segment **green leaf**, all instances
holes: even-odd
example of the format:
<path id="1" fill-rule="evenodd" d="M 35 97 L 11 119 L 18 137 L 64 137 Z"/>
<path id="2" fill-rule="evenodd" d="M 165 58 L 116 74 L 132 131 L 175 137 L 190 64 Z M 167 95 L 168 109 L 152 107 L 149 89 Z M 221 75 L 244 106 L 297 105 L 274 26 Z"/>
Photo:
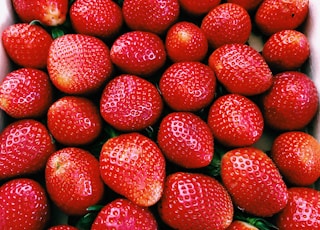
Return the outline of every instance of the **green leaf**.
<path id="1" fill-rule="evenodd" d="M 64 35 L 65 33 L 63 29 L 59 27 L 53 27 L 51 31 L 51 35 L 53 38 L 54 39 L 55 39 Z"/>

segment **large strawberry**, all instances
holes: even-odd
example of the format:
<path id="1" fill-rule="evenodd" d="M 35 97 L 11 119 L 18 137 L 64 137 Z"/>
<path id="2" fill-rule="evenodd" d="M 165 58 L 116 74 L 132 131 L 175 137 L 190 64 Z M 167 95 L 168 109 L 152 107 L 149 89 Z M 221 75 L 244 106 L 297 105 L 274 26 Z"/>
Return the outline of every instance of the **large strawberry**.
<path id="1" fill-rule="evenodd" d="M 182 9 L 183 10 L 189 14 L 191 15 L 198 16 L 202 16 L 208 13 L 209 11 L 215 7 L 220 4 L 221 0 L 203 0 L 199 1 L 191 0 L 179 0 L 180 5 Z"/>
<path id="2" fill-rule="evenodd" d="M 246 9 L 247 11 L 254 12 L 257 8 L 259 5 L 263 0 L 227 0 L 227 2 L 232 3 L 238 4 L 239 5 Z"/>

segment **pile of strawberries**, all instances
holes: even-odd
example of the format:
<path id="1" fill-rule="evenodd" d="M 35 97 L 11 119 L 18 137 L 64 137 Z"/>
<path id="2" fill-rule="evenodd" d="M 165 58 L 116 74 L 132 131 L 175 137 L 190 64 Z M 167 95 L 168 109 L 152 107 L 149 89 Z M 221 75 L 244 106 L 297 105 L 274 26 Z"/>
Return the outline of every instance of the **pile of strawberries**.
<path id="1" fill-rule="evenodd" d="M 0 107 L 5 114 L 6 127 L 0 133 L 0 229 L 200 229 L 320 229 L 320 194 L 315 184 L 320 176 L 320 143 L 308 131 L 319 109 L 319 93 L 312 79 L 304 71 L 310 55 L 309 40 L 301 31 L 308 16 L 309 0 L 126 0 L 122 1 L 102 0 L 12 0 L 12 6 L 18 21 L 1 33 L 2 44 L 13 65 L 13 71 L 4 76 L 0 86 Z M 249 42 L 253 35 L 260 36 L 263 46 L 260 51 Z M 272 144 L 262 147 L 264 137 L 270 138 Z"/>

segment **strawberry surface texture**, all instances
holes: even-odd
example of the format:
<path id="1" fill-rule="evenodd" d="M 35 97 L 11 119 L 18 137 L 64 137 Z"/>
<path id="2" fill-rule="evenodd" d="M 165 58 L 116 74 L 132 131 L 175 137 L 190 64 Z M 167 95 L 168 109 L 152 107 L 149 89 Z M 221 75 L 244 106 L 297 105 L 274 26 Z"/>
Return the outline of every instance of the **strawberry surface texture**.
<path id="1" fill-rule="evenodd" d="M 320 173 L 320 142 L 314 133 L 314 125 L 319 119 L 319 89 L 310 72 L 310 56 L 316 52 L 304 30 L 309 16 L 309 0 L 50 0 L 8 0 L 16 20 L 1 32 L 1 41 L 6 57 L 10 62 L 10 70 L 0 78 L 0 116 L 4 126 L 0 133 L 0 230 L 42 229 L 59 230 L 149 229 L 171 230 L 219 230 L 260 229 L 264 230 L 301 229 L 318 229 L 320 225 L 319 181 Z"/>

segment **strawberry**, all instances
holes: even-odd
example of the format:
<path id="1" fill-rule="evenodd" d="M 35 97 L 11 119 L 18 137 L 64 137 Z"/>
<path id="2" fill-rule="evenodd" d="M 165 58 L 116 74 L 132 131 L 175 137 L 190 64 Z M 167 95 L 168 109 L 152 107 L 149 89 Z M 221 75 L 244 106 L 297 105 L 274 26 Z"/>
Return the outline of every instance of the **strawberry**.
<path id="1" fill-rule="evenodd" d="M 2 33 L 2 40 L 3 46 L 11 60 L 22 67 L 29 67 L 43 69 L 47 66 L 47 58 L 50 46 L 53 40 L 49 33 L 45 29 L 40 26 L 33 24 L 22 23 L 19 23 L 8 26 Z"/>
<path id="2" fill-rule="evenodd" d="M 258 8 L 254 18 L 255 23 L 262 33 L 268 36 L 273 34 L 282 30 L 291 29 L 296 29 L 304 22 L 307 17 L 309 10 L 309 0 L 289 0 L 291 1 L 283 0 L 264 0 Z"/>
<path id="3" fill-rule="evenodd" d="M 228 3 L 234 3 L 239 5 L 246 9 L 247 11 L 252 12 L 256 10 L 259 5 L 263 0 L 227 0 Z"/>
<path id="4" fill-rule="evenodd" d="M 234 220 L 229 226 L 226 230 L 259 230 L 259 229 L 249 223 L 239 220 Z"/>
<path id="5" fill-rule="evenodd" d="M 163 42 L 160 37 L 153 33 L 141 31 L 129 31 L 119 36 L 115 41 L 111 47 L 110 55 L 113 63 L 122 71 L 126 73 L 142 76 L 150 76 L 162 67 L 165 63 L 166 59 L 166 55 L 165 46 Z"/>
<path id="6" fill-rule="evenodd" d="M 163 104 L 161 97 L 157 89 L 153 84 L 142 78 L 134 75 L 127 74 L 123 74 L 114 78 L 107 84 L 102 93 L 100 101 L 100 112 L 104 120 L 118 130 L 125 131 L 136 131 L 144 129 L 154 124 L 159 118 L 162 112 Z"/>
<path id="7" fill-rule="evenodd" d="M 84 97 L 76 96 L 64 96 L 53 103 L 48 110 L 47 117 L 47 125 L 49 130 L 53 136 L 58 142 L 62 144 L 72 146 L 83 145 L 88 144 L 92 142 L 98 137 L 102 130 L 102 119 L 100 115 L 98 107 L 90 100 Z"/>
<path id="8" fill-rule="evenodd" d="M 304 128 L 312 119 L 316 114 L 319 104 L 319 98 L 318 91 L 313 81 L 304 73 L 296 71 L 287 71 L 276 74 L 273 79 L 273 85 L 268 92 L 263 95 L 262 102 L 263 112 L 266 124 L 275 129 L 282 130 L 298 130 Z"/>
<path id="9" fill-rule="evenodd" d="M 8 181 L 1 185 L 0 190 L 0 229 L 10 229 L 15 230 L 22 229 L 29 230 L 40 229 L 44 229 L 49 219 L 49 205 L 45 190 L 38 182 L 32 179 L 24 178 L 19 178 Z"/>
<path id="10" fill-rule="evenodd" d="M 164 193 L 159 203 L 159 213 L 162 220 L 171 227 L 175 229 L 225 229 L 231 224 L 233 217 L 233 205 L 230 197 L 225 188 L 214 178 L 201 174 L 196 173 L 176 172 L 168 176 L 165 181 Z"/>
<path id="11" fill-rule="evenodd" d="M 259 149 L 252 147 L 244 147 L 242 148 L 236 148 L 231 150 L 224 154 L 221 160 L 221 176 L 223 183 L 228 191 L 230 193 L 235 205 L 245 212 L 258 216 L 265 217 L 271 216 L 279 212 L 286 206 L 288 199 L 288 193 L 286 185 L 274 163 L 271 158 Z"/>
<path id="12" fill-rule="evenodd" d="M 236 94 L 226 94 L 216 99 L 210 107 L 208 115 L 207 122 L 212 132 L 215 139 L 224 145 L 230 147 L 240 147 L 249 146 L 255 143 L 259 140 L 262 135 L 264 127 L 264 123 L 263 116 L 258 106 L 252 101 L 248 98 L 244 96 Z"/>
<path id="13" fill-rule="evenodd" d="M 183 21 L 175 24 L 169 29 L 166 35 L 165 40 L 165 45 L 168 57 L 174 62 L 185 61 L 202 61 L 205 57 L 207 53 L 208 49 L 208 42 L 206 37 L 203 31 L 195 24 L 191 22 Z"/>
<path id="14" fill-rule="evenodd" d="M 287 70 L 293 70 L 297 69 L 302 66 L 302 64 L 306 62 L 310 54 L 310 48 L 308 38 L 302 33 L 298 31 L 294 30 L 283 30 L 273 34 L 265 43 L 262 51 L 262 55 L 271 68 L 284 71 Z"/>
<path id="15" fill-rule="evenodd" d="M 316 182 L 316 181 L 320 176 L 320 144 L 314 137 L 309 134 L 299 131 L 288 131 L 290 132 L 285 132 L 280 135 L 274 140 L 271 151 L 271 156 L 278 168 L 281 173 L 289 182 L 299 186 L 308 186 Z"/>
<path id="16" fill-rule="evenodd" d="M 179 3 L 178 0 L 147 0 L 149 1 L 141 0 L 124 0 L 122 8 L 123 15 L 126 25 L 132 30 L 138 30 L 151 32 L 157 34 L 164 34 L 169 27 L 177 20 L 180 13 Z"/>
<path id="17" fill-rule="evenodd" d="M 212 9 L 218 5 L 220 4 L 221 0 L 203 0 L 199 1 L 189 0 L 179 0 L 180 5 L 182 9 L 188 13 L 188 14 L 196 16 L 202 16 L 206 14 Z"/>
<path id="18" fill-rule="evenodd" d="M 214 71 L 219 82 L 225 87 L 228 92 L 241 94 L 246 96 L 250 96 L 260 94 L 264 92 L 270 88 L 272 84 L 272 72 L 260 53 L 250 46 L 245 44 L 226 44 L 216 49 L 209 57 L 208 64 Z"/>
<path id="19" fill-rule="evenodd" d="M 47 229 L 50 230 L 77 230 L 79 229 L 75 227 L 70 225 L 64 224 L 59 224 L 61 225 L 56 225 L 49 228 Z"/>
<path id="20" fill-rule="evenodd" d="M 165 116 L 162 120 L 159 127 L 157 139 L 158 144 L 165 156 L 171 161 L 181 166 L 188 168 L 198 168 L 208 166 L 213 158 L 214 150 L 214 140 L 209 127 L 201 118 L 190 112 L 174 112 Z"/>
<path id="21" fill-rule="evenodd" d="M 204 32 L 208 40 L 210 47 L 217 48 L 225 44 L 235 43 L 239 43 L 243 44 L 247 41 L 251 32 L 252 25 L 250 17 L 247 11 L 242 7 L 237 4 L 231 3 L 225 3 L 217 6 L 207 13 L 203 19 L 201 24 L 201 28 Z"/>
<path id="22" fill-rule="evenodd" d="M 21 68 L 12 71 L 6 75 L 0 85 L 0 108 L 6 112 L 10 116 L 14 118 L 36 118 L 40 117 L 45 114 L 50 105 L 52 101 L 53 94 L 52 85 L 50 81 L 49 76 L 44 71 L 32 68 Z"/>
<path id="23" fill-rule="evenodd" d="M 72 27 L 77 33 L 95 36 L 105 39 L 111 38 L 118 34 L 123 24 L 123 19 L 122 12 L 120 6 L 111 0 L 97 0 L 93 1 L 87 0 L 76 0 L 71 6 L 69 14 L 72 25 Z"/>
<path id="24" fill-rule="evenodd" d="M 165 160 L 161 151 L 154 141 L 138 133 L 125 133 L 107 140 L 102 147 L 100 155 L 100 173 L 102 178 L 106 185 L 116 192 L 130 200 L 137 205 L 148 207 L 153 205 L 159 200 L 162 195 L 165 176 Z"/>
<path id="25" fill-rule="evenodd" d="M 160 80 L 159 85 L 160 90 L 165 102 L 174 110 L 179 111 L 198 111 L 204 108 L 210 104 L 213 100 L 215 95 L 216 89 L 216 78 L 214 73 L 212 69 L 208 66 L 202 63 L 198 62 L 179 62 L 175 63 L 168 67 L 162 75 Z"/>
<path id="26" fill-rule="evenodd" d="M 55 86 L 61 91 L 68 94 L 85 94 L 92 93 L 99 89 L 106 81 L 111 76 L 113 68 L 112 62 L 111 62 L 109 49 L 106 44 L 96 37 L 79 34 L 66 34 L 54 40 L 50 47 L 48 57 L 48 62 L 47 67 L 50 78 Z"/>
<path id="27" fill-rule="evenodd" d="M 88 207 L 96 204 L 101 200 L 104 193 L 104 185 L 99 173 L 99 162 L 91 153 L 81 148 L 67 147 L 58 150 L 51 155 L 47 162 L 45 170 L 45 178 L 46 188 L 50 198 L 58 208 L 68 215 L 82 215 L 86 213 Z"/>
<path id="28" fill-rule="evenodd" d="M 131 229 L 150 230 L 154 230 L 158 229 L 156 220 L 151 212 L 147 208 L 139 206 L 132 202 L 126 199 L 122 198 L 118 198 L 109 203 L 104 206 L 98 214 L 91 227 L 91 230 L 117 229 Z"/>

